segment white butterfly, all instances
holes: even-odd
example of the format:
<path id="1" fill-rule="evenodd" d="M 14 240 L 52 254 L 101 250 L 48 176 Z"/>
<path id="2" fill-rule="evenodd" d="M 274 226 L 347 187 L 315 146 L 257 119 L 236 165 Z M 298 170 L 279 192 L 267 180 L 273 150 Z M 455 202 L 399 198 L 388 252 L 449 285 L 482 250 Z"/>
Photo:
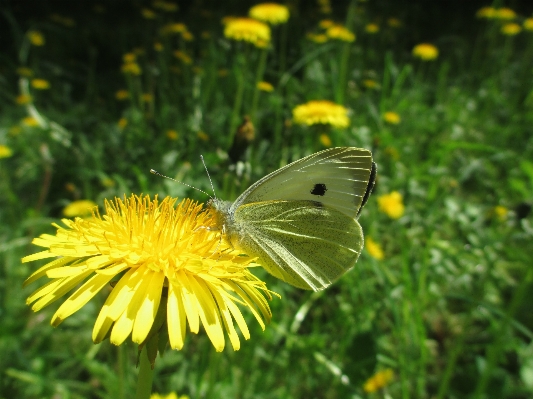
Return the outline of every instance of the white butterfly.
<path id="1" fill-rule="evenodd" d="M 231 245 L 250 256 L 258 258 L 257 262 L 274 276 L 297 287 L 318 291 L 327 287 L 355 265 L 364 244 L 363 231 L 357 219 L 372 190 L 375 181 L 376 167 L 369 150 L 351 147 L 339 147 L 321 151 L 303 158 L 269 174 L 251 186 L 233 202 L 212 199 L 208 204 L 217 217 L 217 224 Z"/>

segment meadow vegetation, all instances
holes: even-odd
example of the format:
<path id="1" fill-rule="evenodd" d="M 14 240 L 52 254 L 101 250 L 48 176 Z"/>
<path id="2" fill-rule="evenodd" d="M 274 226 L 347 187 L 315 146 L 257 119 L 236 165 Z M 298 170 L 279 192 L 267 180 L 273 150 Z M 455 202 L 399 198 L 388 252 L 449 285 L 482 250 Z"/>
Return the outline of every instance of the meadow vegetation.
<path id="1" fill-rule="evenodd" d="M 193 398 L 530 398 L 533 394 L 533 231 L 531 211 L 533 192 L 533 8 L 485 7 L 455 17 L 449 28 L 431 31 L 415 5 L 399 8 L 396 1 L 382 8 L 370 1 L 329 2 L 325 0 L 286 3 L 286 9 L 248 10 L 256 3 L 197 1 L 185 4 L 159 0 L 147 1 L 84 2 L 66 9 L 53 2 L 43 2 L 33 13 L 10 3 L 1 6 L 3 46 L 0 67 L 0 398 L 130 398 L 135 390 L 137 351 L 130 339 L 116 347 L 107 340 L 94 345 L 90 334 L 106 296 L 102 292 L 54 329 L 49 322 L 62 300 L 34 313 L 25 301 L 37 285 L 22 287 L 23 281 L 45 261 L 22 263 L 20 259 L 37 251 L 31 240 L 42 234 L 54 234 L 61 218 L 87 217 L 95 204 L 103 215 L 104 200 L 138 195 L 188 197 L 205 203 L 209 198 L 187 186 L 150 174 L 150 168 L 210 193 L 212 189 L 199 157 L 203 155 L 218 197 L 230 201 L 265 174 L 313 152 L 337 145 L 370 148 L 378 168 L 377 185 L 359 220 L 365 233 L 365 249 L 354 269 L 325 291 L 312 293 L 278 281 L 259 268 L 251 269 L 276 295 L 269 302 L 273 317 L 263 332 L 251 313 L 242 312 L 252 335 L 235 352 L 229 344 L 218 354 L 203 329 L 197 335 L 188 333 L 182 350 L 167 350 L 156 359 L 153 392 L 173 392 Z"/>

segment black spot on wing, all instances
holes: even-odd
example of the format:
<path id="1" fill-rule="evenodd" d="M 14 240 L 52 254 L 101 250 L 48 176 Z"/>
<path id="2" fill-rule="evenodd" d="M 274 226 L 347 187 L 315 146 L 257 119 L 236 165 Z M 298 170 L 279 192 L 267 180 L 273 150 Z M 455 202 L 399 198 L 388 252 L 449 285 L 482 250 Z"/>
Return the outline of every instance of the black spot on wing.
<path id="1" fill-rule="evenodd" d="M 322 183 L 318 183 L 314 185 L 314 186 L 310 191 L 311 194 L 320 196 L 324 196 L 327 190 L 326 185 L 327 184 Z"/>

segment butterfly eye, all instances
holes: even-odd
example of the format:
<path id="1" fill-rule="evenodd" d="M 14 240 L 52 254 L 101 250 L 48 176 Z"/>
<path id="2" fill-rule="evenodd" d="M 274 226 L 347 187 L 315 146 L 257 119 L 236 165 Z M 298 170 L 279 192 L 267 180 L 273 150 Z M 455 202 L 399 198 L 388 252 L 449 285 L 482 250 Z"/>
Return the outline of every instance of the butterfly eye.
<path id="1" fill-rule="evenodd" d="M 316 183 L 311 191 L 310 189 L 310 193 L 313 195 L 324 196 L 327 190 L 326 185 L 323 183 L 317 183 L 317 185 Z"/>

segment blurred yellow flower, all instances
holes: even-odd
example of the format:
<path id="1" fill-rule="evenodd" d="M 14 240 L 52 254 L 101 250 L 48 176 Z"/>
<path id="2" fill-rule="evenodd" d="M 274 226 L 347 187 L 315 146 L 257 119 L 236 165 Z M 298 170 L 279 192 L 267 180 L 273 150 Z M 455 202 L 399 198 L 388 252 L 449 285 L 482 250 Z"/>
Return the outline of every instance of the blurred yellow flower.
<path id="1" fill-rule="evenodd" d="M 341 25 L 333 25 L 326 30 L 326 35 L 330 38 L 348 42 L 354 42 L 356 37 L 355 34 L 348 30 L 348 29 Z"/>
<path id="2" fill-rule="evenodd" d="M 153 46 L 154 50 L 158 52 L 161 52 L 164 48 L 163 44 L 159 42 L 155 42 Z"/>
<path id="3" fill-rule="evenodd" d="M 289 20 L 289 9 L 285 6 L 280 4 L 274 3 L 262 3 L 254 6 L 250 8 L 249 12 L 249 16 L 252 18 L 275 25 L 285 23 Z"/>
<path id="4" fill-rule="evenodd" d="M 205 210 L 201 204 L 185 199 L 176 206 L 177 199 L 168 197 L 162 200 L 132 195 L 128 198 L 105 201 L 105 215 L 96 214 L 88 219 L 61 219 L 64 227 L 56 224 L 56 235 L 44 234 L 32 242 L 46 250 L 22 258 L 23 263 L 44 259 L 53 259 L 35 272 L 24 282 L 24 286 L 46 277 L 48 281 L 26 298 L 33 311 L 38 311 L 76 289 L 59 307 L 52 317 L 51 324 L 55 327 L 84 306 L 102 289 L 108 296 L 95 322 L 92 335 L 93 342 L 98 343 L 109 337 L 111 344 L 120 345 L 128 338 L 140 345 L 146 343 L 151 330 L 167 329 L 170 348 L 179 350 L 183 348 L 187 330 L 197 334 L 202 326 L 217 352 L 224 350 L 226 331 L 234 351 L 241 347 L 235 323 L 246 340 L 250 338 L 249 329 L 241 311 L 241 306 L 250 310 L 263 330 L 272 317 L 268 301 L 271 297 L 266 285 L 249 271 L 253 258 L 244 257 L 220 239 L 220 232 L 215 230 L 216 221 L 211 212 Z"/>
<path id="5" fill-rule="evenodd" d="M 505 23 L 501 28 L 501 33 L 508 36 L 512 36 L 516 35 L 521 32 L 522 29 L 520 25 L 516 23 Z"/>
<path id="6" fill-rule="evenodd" d="M 141 97 L 141 100 L 146 103 L 154 101 L 153 100 L 153 95 L 150 93 L 143 93 Z"/>
<path id="7" fill-rule="evenodd" d="M 29 127 L 36 127 L 40 126 L 40 125 L 39 121 L 35 118 L 31 116 L 30 116 L 23 118 L 21 121 L 22 124 Z"/>
<path id="8" fill-rule="evenodd" d="M 16 97 L 15 102 L 19 105 L 24 105 L 32 102 L 32 98 L 30 95 L 26 94 L 21 94 Z"/>
<path id="9" fill-rule="evenodd" d="M 125 118 L 120 118 L 118 122 L 118 126 L 121 130 L 125 128 L 127 126 L 128 122 L 129 121 Z"/>
<path id="10" fill-rule="evenodd" d="M 331 125 L 338 128 L 344 128 L 349 126 L 350 121 L 348 117 L 348 111 L 344 106 L 325 100 L 316 100 L 297 106 L 292 110 L 294 123 L 309 125 L 320 124 Z"/>
<path id="11" fill-rule="evenodd" d="M 328 41 L 328 37 L 324 34 L 320 34 L 308 33 L 306 36 L 308 39 L 316 43 L 324 43 Z"/>
<path id="12" fill-rule="evenodd" d="M 319 136 L 319 140 L 322 145 L 327 148 L 331 147 L 332 143 L 331 139 L 328 135 L 323 133 Z"/>
<path id="13" fill-rule="evenodd" d="M 33 76 L 33 72 L 30 68 L 24 67 L 19 67 L 16 69 L 16 73 L 21 76 L 26 77 L 31 77 Z"/>
<path id="14" fill-rule="evenodd" d="M 5 145 L 0 145 L 0 159 L 2 158 L 6 158 L 11 157 L 13 153 L 10 147 L 9 147 Z"/>
<path id="15" fill-rule="evenodd" d="M 504 20 L 510 20 L 516 18 L 516 14 L 513 10 L 509 8 L 504 7 L 502 8 L 497 9 L 494 17 L 497 19 Z"/>
<path id="16" fill-rule="evenodd" d="M 331 27 L 335 25 L 334 21 L 330 19 L 324 19 L 319 22 L 319 27 L 323 29 L 326 29 Z"/>
<path id="17" fill-rule="evenodd" d="M 135 62 L 137 57 L 135 53 L 133 52 L 129 52 L 131 53 L 127 53 L 123 54 L 122 58 L 124 63 L 131 63 Z"/>
<path id="18" fill-rule="evenodd" d="M 384 253 L 381 247 L 381 245 L 376 242 L 370 237 L 366 237 L 365 240 L 364 245 L 366 250 L 369 254 L 369 255 L 378 260 L 383 260 L 384 258 Z"/>
<path id="19" fill-rule="evenodd" d="M 363 387 L 364 391 L 368 393 L 373 393 L 381 389 L 387 385 L 392 381 L 394 377 L 394 373 L 392 369 L 385 369 L 376 373 L 366 381 Z"/>
<path id="20" fill-rule="evenodd" d="M 31 44 L 35 46 L 43 46 L 45 43 L 45 39 L 43 34 L 39 31 L 33 30 L 31 30 L 27 32 L 27 36 Z"/>
<path id="21" fill-rule="evenodd" d="M 274 89 L 274 87 L 269 82 L 263 81 L 261 81 L 257 83 L 257 88 L 262 91 L 268 92 L 272 92 Z"/>
<path id="22" fill-rule="evenodd" d="M 167 130 L 166 134 L 167 138 L 174 141 L 178 139 L 179 135 L 177 131 L 175 130 L 169 129 L 171 130 Z"/>
<path id="23" fill-rule="evenodd" d="M 200 131 L 198 132 L 197 133 L 197 137 L 201 140 L 205 142 L 209 141 L 209 137 L 205 132 L 201 131 Z"/>
<path id="24" fill-rule="evenodd" d="M 115 96 L 116 99 L 120 101 L 125 100 L 129 98 L 129 93 L 127 90 L 123 89 L 116 91 Z"/>
<path id="25" fill-rule="evenodd" d="M 398 18 L 392 17 L 388 19 L 387 22 L 388 25 L 393 28 L 397 28 L 401 26 L 402 25 L 401 21 Z"/>
<path id="26" fill-rule="evenodd" d="M 194 40 L 194 38 L 193 34 L 188 31 L 186 31 L 181 33 L 182 38 L 186 41 L 190 41 Z"/>
<path id="27" fill-rule="evenodd" d="M 161 29 L 161 33 L 163 34 L 167 34 L 182 33 L 188 30 L 185 24 L 181 23 L 172 23 L 166 25 Z"/>
<path id="28" fill-rule="evenodd" d="M 126 74 L 129 74 L 137 76 L 141 74 L 142 70 L 139 65 L 135 62 L 128 62 L 130 63 L 126 63 L 121 66 L 121 71 Z"/>
<path id="29" fill-rule="evenodd" d="M 96 203 L 90 200 L 78 200 L 73 202 L 66 206 L 63 210 L 63 215 L 70 218 L 79 217 L 87 217 L 92 215 L 93 208 L 98 207 Z"/>
<path id="30" fill-rule="evenodd" d="M 383 116 L 384 121 L 390 124 L 394 124 L 396 125 L 400 123 L 401 122 L 401 118 L 399 114 L 395 113 L 396 112 L 388 111 L 390 112 L 385 112 Z"/>
<path id="31" fill-rule="evenodd" d="M 259 47 L 263 47 L 270 42 L 271 33 L 268 25 L 262 22 L 249 18 L 234 18 L 227 22 L 224 30 L 224 34 L 226 38 L 242 41 L 247 41 Z"/>
<path id="32" fill-rule="evenodd" d="M 437 47 L 431 44 L 425 43 L 421 43 L 423 44 L 419 44 L 414 47 L 412 52 L 414 56 L 419 58 L 425 61 L 428 61 L 433 60 L 437 58 L 439 54 Z"/>
<path id="33" fill-rule="evenodd" d="M 477 11 L 476 16 L 478 18 L 485 18 L 490 19 L 495 18 L 496 14 L 496 9 L 492 7 L 483 7 Z"/>
<path id="34" fill-rule="evenodd" d="M 150 399 L 190 399 L 189 396 L 185 395 L 179 396 L 179 398 L 175 392 L 172 392 L 167 395 L 163 395 L 156 393 L 151 394 Z"/>
<path id="35" fill-rule="evenodd" d="M 394 191 L 389 194 L 382 195 L 377 198 L 378 204 L 379 209 L 393 219 L 397 219 L 403 216 L 405 208 L 403 202 L 403 197 L 398 191 Z"/>
<path id="36" fill-rule="evenodd" d="M 157 15 L 154 11 L 148 8 L 143 8 L 141 11 L 141 15 L 146 19 L 155 19 Z"/>
<path id="37" fill-rule="evenodd" d="M 65 190 L 69 192 L 73 193 L 78 190 L 77 189 L 76 185 L 73 183 L 69 182 L 65 184 Z"/>
<path id="38" fill-rule="evenodd" d="M 369 89 L 379 89 L 379 85 L 375 80 L 371 79 L 366 79 L 362 81 L 363 85 L 364 86 Z"/>
<path id="39" fill-rule="evenodd" d="M 105 187 L 114 187 L 115 185 L 115 181 L 111 178 L 107 177 L 105 177 L 101 179 L 100 183 Z"/>
<path id="40" fill-rule="evenodd" d="M 170 2 L 158 0 L 155 0 L 153 3 L 154 8 L 156 8 L 166 12 L 174 12 L 178 10 L 178 8 L 177 4 Z"/>
<path id="41" fill-rule="evenodd" d="M 499 205 L 493 208 L 491 213 L 500 221 L 504 221 L 507 219 L 509 211 L 506 207 Z"/>
<path id="42" fill-rule="evenodd" d="M 524 29 L 529 31 L 533 31 L 533 18 L 527 18 L 523 23 L 523 27 Z"/>
<path id="43" fill-rule="evenodd" d="M 179 50 L 177 50 L 173 52 L 174 57 L 175 57 L 181 61 L 185 64 L 189 65 L 192 64 L 193 61 L 192 61 L 191 57 L 184 52 Z"/>
<path id="44" fill-rule="evenodd" d="M 50 84 L 47 80 L 43 79 L 32 79 L 31 81 L 31 85 L 34 89 L 41 90 L 45 90 L 50 88 Z"/>
<path id="45" fill-rule="evenodd" d="M 378 32 L 379 32 L 380 28 L 379 25 L 378 25 L 374 23 L 370 23 L 365 26 L 365 30 L 367 33 L 374 34 Z"/>

